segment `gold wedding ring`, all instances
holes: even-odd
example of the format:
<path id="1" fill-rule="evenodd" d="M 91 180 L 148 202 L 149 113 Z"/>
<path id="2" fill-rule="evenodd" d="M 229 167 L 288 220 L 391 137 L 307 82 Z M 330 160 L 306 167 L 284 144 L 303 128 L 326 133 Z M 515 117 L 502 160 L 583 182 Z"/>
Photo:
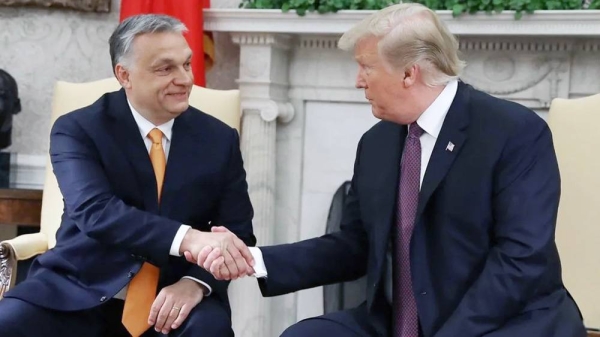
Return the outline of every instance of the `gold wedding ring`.
<path id="1" fill-rule="evenodd" d="M 172 309 L 172 310 L 176 310 L 178 311 L 181 309 L 178 307 L 173 306 Z"/>

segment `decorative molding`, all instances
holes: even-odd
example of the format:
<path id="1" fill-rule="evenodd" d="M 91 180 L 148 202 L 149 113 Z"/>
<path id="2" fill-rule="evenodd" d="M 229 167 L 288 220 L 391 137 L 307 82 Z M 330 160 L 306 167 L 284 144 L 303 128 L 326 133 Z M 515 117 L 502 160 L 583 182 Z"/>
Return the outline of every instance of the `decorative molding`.
<path id="1" fill-rule="evenodd" d="M 16 188 L 31 189 L 43 189 L 45 177 L 46 161 L 46 156 L 42 155 L 28 155 L 16 153 L 11 155 L 10 181 L 10 185 Z"/>
<path id="2" fill-rule="evenodd" d="M 51 8 L 60 8 L 88 12 L 110 12 L 111 6 L 111 0 L 0 0 L 0 6 L 33 6 Z"/>
<path id="3" fill-rule="evenodd" d="M 519 21 L 514 18 L 514 11 L 505 11 L 499 14 L 490 15 L 483 13 L 467 14 L 455 19 L 450 11 L 437 11 L 438 15 L 443 19 L 452 33 L 463 36 L 495 36 L 500 33 L 505 36 L 600 36 L 600 10 L 543 10 L 530 15 L 524 15 Z M 328 34 L 341 35 L 358 22 L 374 12 L 366 10 L 343 10 L 336 13 L 321 14 L 315 13 L 308 13 L 302 17 L 293 12 L 284 13 L 280 10 L 230 9 L 205 9 L 204 14 L 204 27 L 207 31 L 220 32 L 247 32 L 260 33 L 264 32 L 294 34 Z"/>
<path id="4" fill-rule="evenodd" d="M 588 52 L 596 52 L 600 51 L 600 39 L 596 40 L 595 38 L 594 40 L 590 40 L 584 41 L 578 44 L 576 48 L 581 51 Z"/>
<path id="5" fill-rule="evenodd" d="M 490 39 L 480 39 L 471 38 L 467 39 L 461 39 L 459 44 L 462 51 L 499 51 L 522 52 L 548 52 L 563 51 L 567 52 L 573 49 L 574 42 L 566 40 L 562 41 L 554 39 L 542 40 L 537 39 L 515 40 L 516 39 L 509 40 L 500 38 Z"/>
<path id="6" fill-rule="evenodd" d="M 291 36 L 282 34 L 255 33 L 233 33 L 232 38 L 233 42 L 240 45 L 254 45 L 265 46 L 272 45 L 286 50 L 291 48 Z"/>
<path id="7" fill-rule="evenodd" d="M 259 99 L 242 99 L 241 104 L 242 112 L 252 110 L 260 111 L 261 118 L 266 122 L 271 122 L 277 119 L 281 122 L 286 123 L 290 122 L 294 116 L 294 108 L 292 104 L 288 102 L 277 102 L 273 100 Z"/>
<path id="8" fill-rule="evenodd" d="M 339 38 L 330 36 L 319 36 L 305 35 L 300 38 L 299 45 L 300 48 L 309 49 L 337 49 L 337 45 Z"/>

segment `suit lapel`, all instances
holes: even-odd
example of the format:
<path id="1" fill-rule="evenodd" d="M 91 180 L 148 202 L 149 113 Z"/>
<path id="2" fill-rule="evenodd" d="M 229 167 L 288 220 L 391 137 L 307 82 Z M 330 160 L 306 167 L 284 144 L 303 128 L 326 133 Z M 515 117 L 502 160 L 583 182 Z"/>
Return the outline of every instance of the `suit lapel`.
<path id="1" fill-rule="evenodd" d="M 469 87 L 461 82 L 459 82 L 459 86 L 454 100 L 447 114 L 430 158 L 423 181 L 419 197 L 419 201 L 417 213 L 417 219 L 423 212 L 431 196 L 437 188 L 448 172 L 452 164 L 462 148 L 467 137 L 465 130 L 469 121 L 468 111 L 469 105 Z"/>
<path id="2" fill-rule="evenodd" d="M 169 215 L 174 205 L 173 201 L 178 192 L 181 192 L 182 185 L 194 177 L 200 169 L 197 155 L 201 142 L 194 137 L 196 131 L 190 127 L 191 122 L 190 119 L 192 113 L 197 113 L 189 109 L 174 120 L 172 136 L 165 174 L 160 205 L 160 214 Z"/>
<path id="3" fill-rule="evenodd" d="M 122 88 L 109 103 L 108 113 L 113 117 L 113 135 L 136 174 L 144 202 L 145 209 L 152 212 L 158 212 L 157 190 L 156 181 L 153 168 L 145 145 L 127 102 L 125 94 Z"/>

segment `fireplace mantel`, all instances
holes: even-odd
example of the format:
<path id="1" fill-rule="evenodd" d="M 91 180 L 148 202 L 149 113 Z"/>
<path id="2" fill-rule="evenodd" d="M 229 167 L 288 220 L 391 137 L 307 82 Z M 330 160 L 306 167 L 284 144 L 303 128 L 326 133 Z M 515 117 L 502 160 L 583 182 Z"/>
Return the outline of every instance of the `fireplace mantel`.
<path id="1" fill-rule="evenodd" d="M 600 32 L 600 10 L 542 10 L 529 15 L 524 15 L 521 19 L 515 20 L 514 11 L 507 11 L 497 14 L 466 14 L 458 18 L 452 18 L 452 11 L 437 11 L 438 15 L 445 21 L 452 33 L 463 36 L 494 36 L 498 35 L 513 36 L 566 36 L 573 37 L 598 36 Z M 366 10 L 343 10 L 336 13 L 321 14 L 315 13 L 309 13 L 302 17 L 293 12 L 284 13 L 280 10 L 230 9 L 208 9 L 204 11 L 205 30 L 217 32 L 241 32 L 293 34 L 342 34 L 353 25 L 373 12 Z"/>

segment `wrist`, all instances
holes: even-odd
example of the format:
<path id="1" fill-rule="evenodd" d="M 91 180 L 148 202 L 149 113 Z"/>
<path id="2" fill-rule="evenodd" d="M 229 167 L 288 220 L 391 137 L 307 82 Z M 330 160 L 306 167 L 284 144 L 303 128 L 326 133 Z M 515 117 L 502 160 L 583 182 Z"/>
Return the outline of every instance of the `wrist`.
<path id="1" fill-rule="evenodd" d="M 194 280 L 186 278 L 183 278 L 179 281 L 190 284 L 190 287 L 194 287 L 193 288 L 198 290 L 203 296 L 206 296 L 207 293 L 209 293 L 209 291 L 206 286 Z"/>
<path id="2" fill-rule="evenodd" d="M 181 254 L 182 256 L 185 251 L 192 251 L 192 247 L 196 244 L 197 245 L 202 235 L 202 233 L 196 229 L 190 228 L 186 233 L 181 243 L 179 250 L 180 256 Z"/>

